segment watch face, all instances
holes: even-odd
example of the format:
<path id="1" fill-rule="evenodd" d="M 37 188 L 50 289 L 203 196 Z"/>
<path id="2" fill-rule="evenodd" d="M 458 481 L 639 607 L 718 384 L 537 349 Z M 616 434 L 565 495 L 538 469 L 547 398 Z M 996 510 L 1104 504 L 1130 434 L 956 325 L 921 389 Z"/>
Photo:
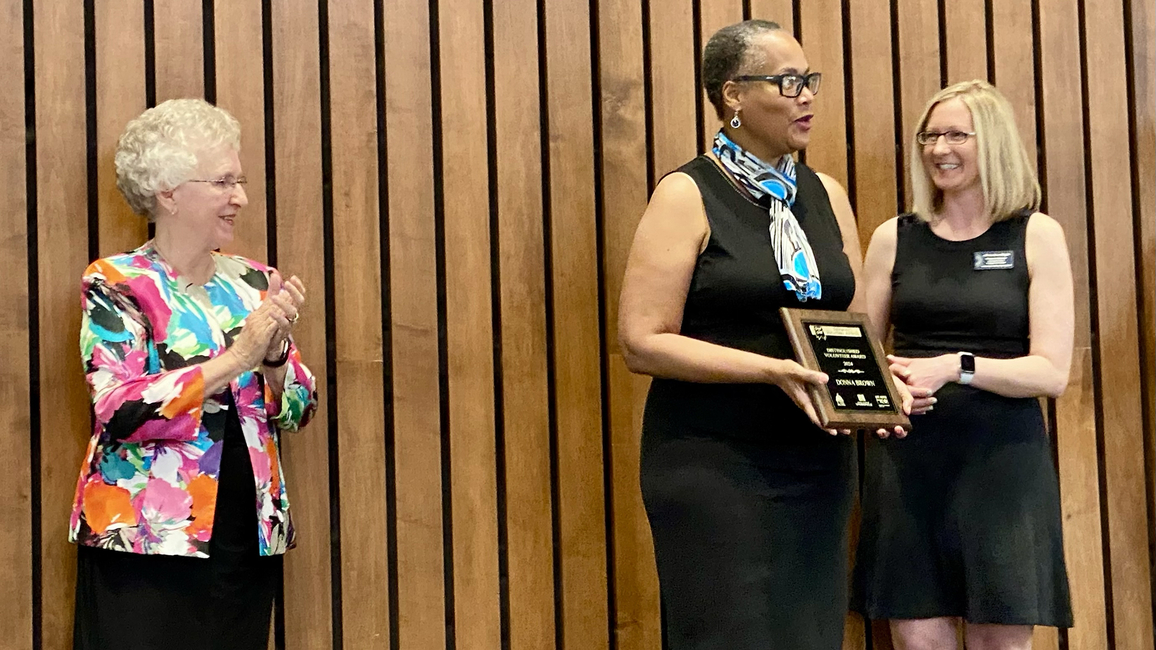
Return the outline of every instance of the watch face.
<path id="1" fill-rule="evenodd" d="M 975 369 L 974 355 L 965 353 L 960 355 L 961 371 L 969 373 L 974 373 Z"/>

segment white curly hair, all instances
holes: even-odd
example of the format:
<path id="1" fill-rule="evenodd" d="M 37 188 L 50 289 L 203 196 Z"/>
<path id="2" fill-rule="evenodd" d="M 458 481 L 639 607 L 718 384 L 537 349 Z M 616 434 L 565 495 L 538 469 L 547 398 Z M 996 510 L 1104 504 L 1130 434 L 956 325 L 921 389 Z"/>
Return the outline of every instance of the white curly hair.
<path id="1" fill-rule="evenodd" d="M 146 111 L 128 123 L 118 142 L 115 161 L 118 188 L 133 211 L 152 220 L 155 216 L 157 193 L 173 189 L 191 179 L 198 163 L 197 153 L 225 144 L 240 151 L 240 124 L 230 113 L 201 99 L 170 99 Z"/>

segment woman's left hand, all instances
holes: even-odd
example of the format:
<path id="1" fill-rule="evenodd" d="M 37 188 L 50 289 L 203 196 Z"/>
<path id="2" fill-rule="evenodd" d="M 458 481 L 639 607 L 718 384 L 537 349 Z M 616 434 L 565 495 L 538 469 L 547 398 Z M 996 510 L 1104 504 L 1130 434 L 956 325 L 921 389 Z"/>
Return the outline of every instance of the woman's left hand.
<path id="1" fill-rule="evenodd" d="M 290 334 L 300 315 L 300 311 L 305 301 L 305 289 L 301 280 L 295 275 L 291 276 L 288 280 L 284 280 L 277 270 L 273 270 L 270 275 L 266 299 L 276 304 L 282 311 L 284 317 L 266 352 L 266 358 L 278 355 L 282 349 L 285 340 Z"/>
<path id="2" fill-rule="evenodd" d="M 948 382 L 956 381 L 959 377 L 960 365 L 958 354 L 946 354 L 935 357 L 923 358 L 910 358 L 888 355 L 891 372 L 902 380 L 911 389 L 926 389 L 927 395 L 912 395 L 918 398 L 923 397 L 929 398 Z"/>

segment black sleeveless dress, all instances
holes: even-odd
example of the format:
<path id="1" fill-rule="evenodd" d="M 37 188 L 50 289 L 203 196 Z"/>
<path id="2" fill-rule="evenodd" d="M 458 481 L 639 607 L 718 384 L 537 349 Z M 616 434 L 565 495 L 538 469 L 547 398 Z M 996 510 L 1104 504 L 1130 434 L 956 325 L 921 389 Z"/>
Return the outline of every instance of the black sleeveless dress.
<path id="1" fill-rule="evenodd" d="M 768 650 L 834 650 L 840 648 L 847 605 L 848 518 L 854 498 L 857 465 L 854 439 L 830 435 L 812 424 L 783 391 L 771 384 L 703 384 L 655 378 L 649 392 L 644 415 L 641 456 L 641 488 L 653 536 L 669 650 Z M 683 335 L 776 358 L 794 358 L 778 309 L 783 306 L 844 310 L 853 299 L 855 284 L 827 193 L 816 174 L 801 164 L 797 168 L 797 199 L 793 209 L 815 254 L 822 284 L 822 298 L 802 304 L 781 283 L 770 243 L 768 208 L 746 198 L 712 160 L 702 155 L 681 168 L 699 186 L 711 232 L 708 245 L 698 259 L 686 301 L 681 331 Z"/>
<path id="2" fill-rule="evenodd" d="M 855 609 L 874 619 L 901 619 L 951 616 L 978 623 L 1071 627 L 1072 617 L 1063 550 L 1058 480 L 1040 405 L 1036 398 L 1011 398 L 950 382 L 937 392 L 938 402 L 930 413 L 912 417 L 912 431 L 906 439 L 870 440 L 866 443 L 862 522 L 855 575 Z M 896 355 L 927 357 L 967 350 L 978 357 L 1013 358 L 1029 354 L 1028 274 L 1024 242 L 1029 214 L 998 222 L 978 238 L 952 242 L 934 235 L 928 224 L 911 215 L 900 216 L 892 282 L 891 317 Z"/>

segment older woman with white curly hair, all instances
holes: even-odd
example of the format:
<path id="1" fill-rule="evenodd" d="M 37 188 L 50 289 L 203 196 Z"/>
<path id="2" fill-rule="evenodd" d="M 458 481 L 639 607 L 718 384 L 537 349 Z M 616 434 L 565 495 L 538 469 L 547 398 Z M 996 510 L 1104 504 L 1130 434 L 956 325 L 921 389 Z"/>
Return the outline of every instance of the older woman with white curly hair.
<path id="1" fill-rule="evenodd" d="M 201 99 L 168 100 L 128 123 L 115 156 L 118 186 L 133 210 L 155 223 L 155 237 L 131 252 L 100 259 L 88 266 L 82 281 L 81 354 L 93 404 L 94 430 L 81 468 L 70 524 L 70 540 L 79 545 L 74 646 L 79 649 L 265 648 L 282 554 L 295 543 L 279 455 L 280 433 L 304 427 L 317 408 L 314 378 L 302 361 L 291 334 L 305 300 L 305 287 L 295 275 L 284 281 L 277 271 L 253 260 L 217 252 L 232 241 L 235 222 L 248 200 L 239 156 L 241 127 L 231 115 Z"/>

